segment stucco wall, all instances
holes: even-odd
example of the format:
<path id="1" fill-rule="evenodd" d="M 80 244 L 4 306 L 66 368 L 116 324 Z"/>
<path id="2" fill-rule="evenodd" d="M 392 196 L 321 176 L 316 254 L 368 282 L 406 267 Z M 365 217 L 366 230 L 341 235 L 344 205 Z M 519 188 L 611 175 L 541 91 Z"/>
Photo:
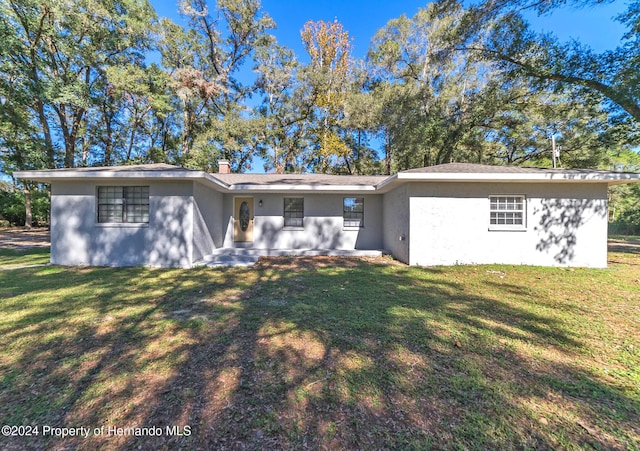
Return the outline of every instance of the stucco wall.
<path id="1" fill-rule="evenodd" d="M 193 223 L 193 261 L 196 261 L 211 253 L 213 250 L 222 246 L 224 238 L 223 233 L 224 228 L 223 219 L 223 194 L 198 183 L 194 183 L 193 192 L 194 205 L 193 212 L 194 216 Z"/>
<path id="2" fill-rule="evenodd" d="M 254 197 L 254 241 L 249 246 L 262 249 L 387 249 L 399 260 L 415 265 L 491 263 L 605 267 L 607 259 L 607 184 L 535 183 L 411 183 L 399 187 L 383 195 L 373 194 L 258 193 L 248 197 Z M 122 224 L 97 224 L 96 219 L 96 183 L 78 182 L 57 182 L 52 185 L 51 259 L 54 264 L 128 266 L 138 265 L 187 267 L 220 246 L 233 247 L 233 195 L 220 193 L 192 181 L 150 183 L 142 181 L 135 184 L 150 186 L 150 223 L 142 225 Z M 505 231 L 489 230 L 489 195 L 526 195 L 526 229 L 522 231 Z M 343 197 L 364 197 L 365 215 L 363 228 L 343 228 Z M 283 205 L 285 197 L 304 197 L 304 227 L 300 229 L 284 229 Z M 117 185 L 111 181 L 99 185 Z"/>
<path id="3" fill-rule="evenodd" d="M 293 192 L 289 194 L 253 194 L 240 197 L 254 197 L 254 241 L 250 246 L 255 248 L 264 249 L 353 249 L 373 250 L 382 248 L 382 208 L 381 195 L 347 194 L 301 194 Z M 364 197 L 364 228 L 343 228 L 343 197 Z M 304 197 L 304 216 L 303 229 L 284 229 L 284 197 Z M 225 247 L 234 247 L 233 236 L 233 195 L 224 195 Z M 262 208 L 258 205 L 262 199 Z"/>
<path id="4" fill-rule="evenodd" d="M 193 219 L 192 196 L 193 182 L 135 183 L 150 187 L 150 223 L 144 225 L 122 224 L 98 224 L 96 218 L 96 198 L 97 184 L 82 182 L 59 182 L 52 184 L 51 213 L 51 263 L 63 265 L 126 266 L 144 265 L 170 267 L 187 267 L 191 265 Z M 114 185 L 132 186 L 132 183 L 119 183 L 110 181 L 99 186 Z"/>
<path id="5" fill-rule="evenodd" d="M 430 183 L 414 183 L 409 186 L 411 239 L 409 263 L 413 265 L 441 265 L 483 263 L 528 264 L 532 265 L 606 267 L 607 259 L 607 184 L 546 184 Z M 526 194 L 526 231 L 503 231 L 489 230 L 489 196 L 496 194 Z"/>
<path id="6" fill-rule="evenodd" d="M 409 264 L 409 241 L 410 237 L 409 222 L 410 218 L 409 211 L 409 202 L 407 186 L 403 185 L 383 195 L 383 248 L 393 254 L 396 259 Z"/>

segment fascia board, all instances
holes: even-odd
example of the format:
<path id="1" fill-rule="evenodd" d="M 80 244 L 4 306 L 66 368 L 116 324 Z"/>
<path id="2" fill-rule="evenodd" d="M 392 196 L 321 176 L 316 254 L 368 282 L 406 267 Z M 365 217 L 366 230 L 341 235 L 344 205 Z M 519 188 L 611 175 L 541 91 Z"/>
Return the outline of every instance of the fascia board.
<path id="1" fill-rule="evenodd" d="M 481 182 L 541 183 L 548 182 L 577 183 L 606 183 L 610 185 L 639 182 L 640 174 L 630 173 L 476 173 L 398 173 L 389 177 L 376 185 L 319 185 L 303 184 L 299 185 L 277 184 L 270 185 L 248 184 L 228 184 L 203 171 L 135 171 L 127 172 L 106 170 L 93 172 L 81 171 L 18 171 L 13 173 L 16 178 L 33 180 L 39 182 L 50 183 L 56 180 L 82 181 L 105 180 L 125 180 L 129 179 L 148 180 L 170 179 L 177 180 L 192 180 L 207 184 L 216 189 L 228 192 L 286 192 L 290 191 L 303 192 L 385 192 L 402 183 L 409 182 Z"/>
<path id="2" fill-rule="evenodd" d="M 384 180 L 378 183 L 375 187 L 376 191 L 384 190 L 389 187 L 396 184 L 395 182 L 399 179 L 398 178 L 399 174 L 395 174 L 393 175 L 388 177 Z"/>
<path id="3" fill-rule="evenodd" d="M 94 172 L 76 171 L 15 171 L 14 177 L 22 179 L 27 179 L 45 183 L 51 183 L 57 180 L 80 181 L 113 180 L 123 181 L 128 179 L 145 180 L 190 180 L 197 181 L 203 179 L 218 188 L 224 189 L 228 189 L 229 185 L 217 179 L 202 171 L 132 171 L 128 172 L 110 171 L 98 171 Z"/>
<path id="4" fill-rule="evenodd" d="M 103 178 L 119 179 L 136 178 L 152 179 L 159 178 L 196 178 L 202 176 L 196 172 L 188 171 L 129 171 L 125 172 L 121 171 L 76 171 L 53 170 L 49 171 L 20 171 L 14 172 L 14 177 L 39 181 L 60 180 L 66 179 L 71 180 L 77 180 Z"/>
<path id="5" fill-rule="evenodd" d="M 245 184 L 234 184 L 228 187 L 229 191 L 258 192 L 287 192 L 291 191 L 302 192 L 315 192 L 319 191 L 324 192 L 345 192 L 376 191 L 376 187 L 372 185 L 308 185 L 310 184 L 300 185 L 277 184 L 269 185 Z"/>
<path id="6" fill-rule="evenodd" d="M 457 173 L 429 173 L 419 174 L 413 173 L 409 174 L 397 173 L 398 180 L 406 182 L 417 181 L 446 182 L 511 182 L 516 183 L 520 182 L 529 183 L 557 182 L 578 183 L 606 183 L 613 184 L 640 182 L 640 174 L 626 173 L 556 173 L 552 174 L 546 173 L 467 173 L 463 174 Z"/>

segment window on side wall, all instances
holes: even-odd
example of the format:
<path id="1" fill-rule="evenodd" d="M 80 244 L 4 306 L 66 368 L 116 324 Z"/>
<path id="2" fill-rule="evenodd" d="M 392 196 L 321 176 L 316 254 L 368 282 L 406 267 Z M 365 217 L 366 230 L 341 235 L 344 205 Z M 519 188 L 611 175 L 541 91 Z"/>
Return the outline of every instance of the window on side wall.
<path id="1" fill-rule="evenodd" d="M 345 197 L 343 201 L 343 227 L 364 227 L 364 198 Z"/>
<path id="2" fill-rule="evenodd" d="M 304 198 L 284 198 L 284 227 L 303 228 L 304 212 Z"/>
<path id="3" fill-rule="evenodd" d="M 149 223 L 149 186 L 102 186 L 98 188 L 97 217 L 98 223 Z"/>
<path id="4" fill-rule="evenodd" d="M 489 226 L 490 230 L 525 230 L 526 226 L 526 200 L 524 195 L 498 195 L 489 197 L 490 205 L 490 222 Z"/>

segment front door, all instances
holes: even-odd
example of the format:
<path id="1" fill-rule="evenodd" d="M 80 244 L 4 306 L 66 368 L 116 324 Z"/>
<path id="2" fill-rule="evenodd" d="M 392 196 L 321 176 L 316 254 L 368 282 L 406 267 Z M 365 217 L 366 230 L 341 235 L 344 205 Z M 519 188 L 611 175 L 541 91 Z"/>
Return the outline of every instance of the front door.
<path id="1" fill-rule="evenodd" d="M 234 242 L 253 242 L 254 210 L 253 198 L 245 197 L 234 198 Z"/>

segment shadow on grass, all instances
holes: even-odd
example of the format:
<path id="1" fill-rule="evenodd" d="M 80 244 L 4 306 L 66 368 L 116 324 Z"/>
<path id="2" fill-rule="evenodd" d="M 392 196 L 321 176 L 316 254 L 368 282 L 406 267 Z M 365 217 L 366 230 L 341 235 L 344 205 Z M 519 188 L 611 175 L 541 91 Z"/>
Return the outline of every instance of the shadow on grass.
<path id="1" fill-rule="evenodd" d="M 608 241 L 608 248 L 609 252 L 616 252 L 630 254 L 640 254 L 640 239 L 631 237 L 625 239 L 619 238 L 610 238 Z"/>
<path id="2" fill-rule="evenodd" d="M 558 317 L 527 306 L 535 303 L 535 292 L 512 285 L 498 287 L 489 280 L 479 281 L 486 290 L 470 289 L 448 271 L 370 264 L 348 259 L 282 259 L 263 261 L 253 269 L 209 269 L 183 270 L 45 268 L 0 274 L 0 290 L 5 318 L 0 321 L 1 347 L 9 350 L 0 361 L 0 413 L 3 424 L 31 424 L 64 426 L 160 428 L 162 435 L 136 437 L 125 431 L 87 437 L 3 439 L 8 448 L 36 445 L 62 447 L 102 447 L 127 449 L 318 448 L 543 448 L 573 445 L 611 448 L 639 445 L 640 403 L 614 383 L 607 383 L 577 363 L 575 357 L 589 354 L 588 345 Z M 462 281 L 470 275 L 460 268 Z"/>

